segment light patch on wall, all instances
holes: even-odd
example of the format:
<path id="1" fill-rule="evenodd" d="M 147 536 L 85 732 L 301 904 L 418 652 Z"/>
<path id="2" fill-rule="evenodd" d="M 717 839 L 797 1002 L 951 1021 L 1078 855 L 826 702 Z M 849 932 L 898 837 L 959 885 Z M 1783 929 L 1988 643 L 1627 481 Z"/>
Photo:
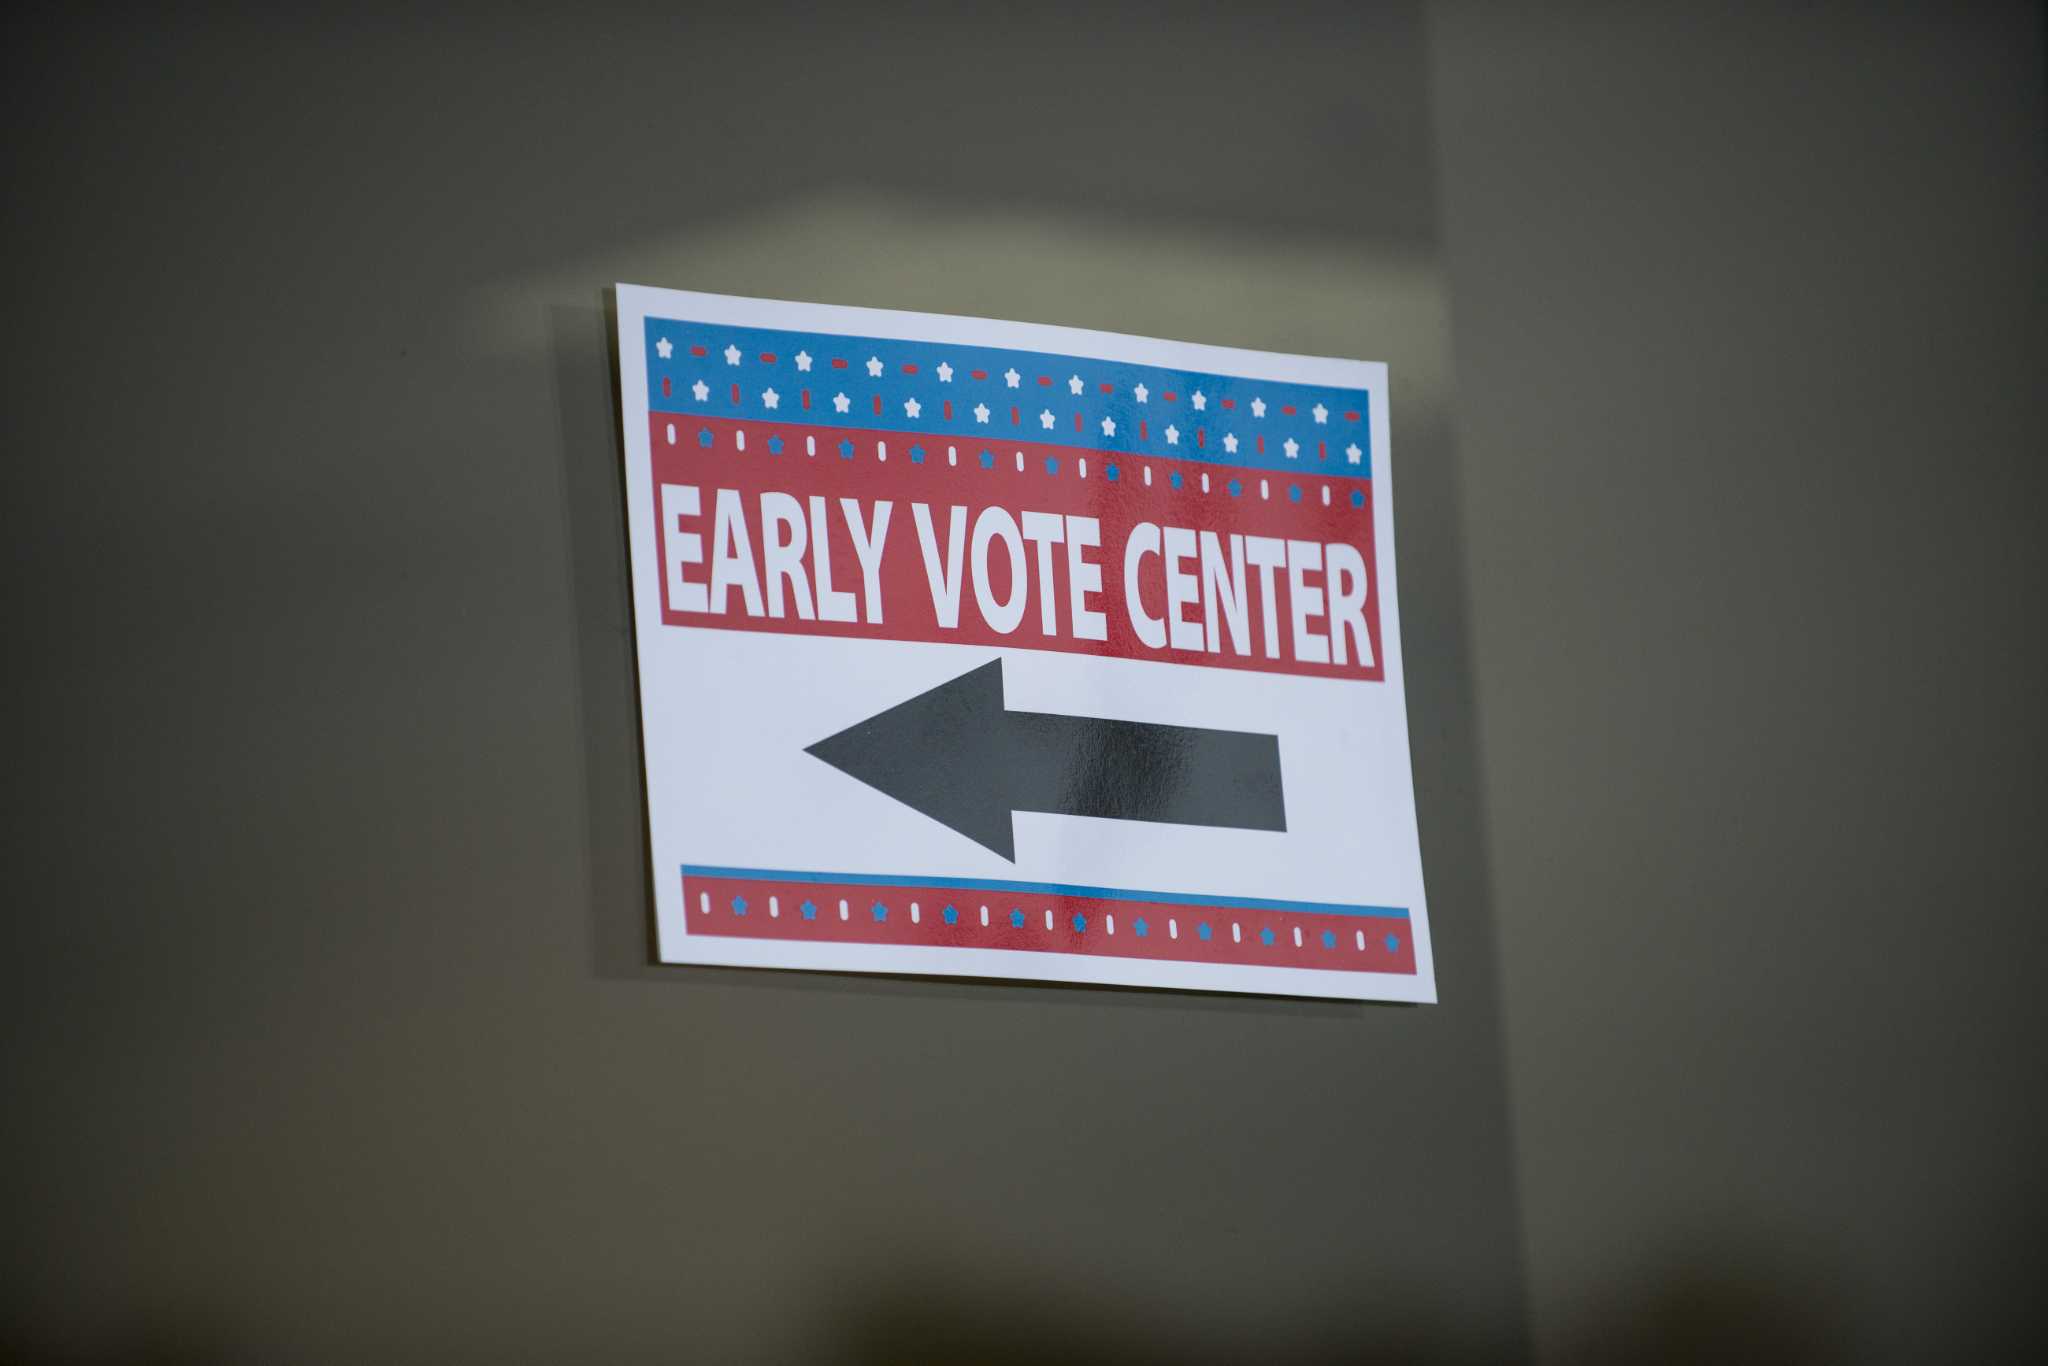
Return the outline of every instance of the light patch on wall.
<path id="1" fill-rule="evenodd" d="M 1016 319 L 1303 354 L 1372 358 L 1389 362 L 1395 425 L 1440 421 L 1448 396 L 1448 320 L 1442 276 L 1435 258 L 1415 248 L 1340 237 L 1260 235 L 1207 224 L 1135 223 L 1032 210 L 971 211 L 856 192 L 825 192 L 663 239 L 634 243 L 485 287 L 476 299 L 473 321 L 480 343 L 495 354 L 540 356 L 548 349 L 550 308 L 590 305 L 618 279 L 735 294 Z"/>

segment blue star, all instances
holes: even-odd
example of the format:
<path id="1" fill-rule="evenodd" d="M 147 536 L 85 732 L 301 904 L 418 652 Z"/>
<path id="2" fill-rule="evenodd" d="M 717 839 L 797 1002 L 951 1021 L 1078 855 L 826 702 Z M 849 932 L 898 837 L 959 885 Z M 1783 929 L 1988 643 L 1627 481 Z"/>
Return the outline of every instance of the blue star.
<path id="1" fill-rule="evenodd" d="M 994 459 L 991 451 L 983 450 L 980 454 L 979 459 L 981 466 L 985 469 L 993 469 Z"/>
<path id="2" fill-rule="evenodd" d="M 744 917 L 747 913 L 747 902 L 743 897 L 735 896 L 730 903 L 735 915 Z"/>
<path id="3" fill-rule="evenodd" d="M 839 445 L 839 452 L 842 459 L 851 460 L 854 455 L 854 445 L 851 440 L 842 440 Z"/>
<path id="4" fill-rule="evenodd" d="M 1384 943 L 1389 952 L 1397 952 L 1400 946 L 1400 941 L 1398 935 L 1390 934 L 1386 936 Z"/>
<path id="5" fill-rule="evenodd" d="M 1242 485 L 1239 480 L 1233 479 L 1228 486 L 1228 491 L 1232 497 L 1240 496 L 1242 492 Z"/>
<path id="6" fill-rule="evenodd" d="M 920 445 L 913 445 L 909 452 L 909 457 L 912 463 L 923 463 L 925 456 L 924 448 Z"/>
<path id="7" fill-rule="evenodd" d="M 1321 941 L 1324 948 L 1329 949 L 1335 948 L 1337 942 L 1335 933 L 1326 929 L 1321 936 Z"/>
<path id="8" fill-rule="evenodd" d="M 949 905 L 944 908 L 943 915 L 944 922 L 949 925 L 954 925 L 958 923 L 958 912 L 956 907 Z"/>
<path id="9" fill-rule="evenodd" d="M 782 439 L 779 435 L 770 437 L 767 442 L 768 451 L 772 455 L 778 455 L 782 453 L 783 447 Z"/>
<path id="10" fill-rule="evenodd" d="M 1107 480 L 1114 482 L 1118 480 L 1120 476 L 1120 472 L 1118 466 L 1114 463 L 1108 463 L 1105 468 L 1105 476 Z"/>
<path id="11" fill-rule="evenodd" d="M 1212 928 L 1208 922 L 1202 922 L 1198 928 L 1198 933 L 1200 940 L 1207 941 L 1212 938 Z"/>
<path id="12" fill-rule="evenodd" d="M 1047 456 L 1045 462 L 1045 469 L 1048 474 L 1057 474 L 1059 466 L 1058 458 L 1053 456 Z"/>
<path id="13" fill-rule="evenodd" d="M 817 908 L 814 902 L 807 900 L 800 907 L 803 918 L 807 920 L 816 920 Z"/>
<path id="14" fill-rule="evenodd" d="M 1265 945 L 1270 946 L 1275 942 L 1275 936 L 1271 928 L 1266 928 L 1261 930 L 1260 935 L 1261 942 Z"/>
<path id="15" fill-rule="evenodd" d="M 1010 915 L 1010 922 L 1013 928 L 1023 928 L 1024 924 L 1024 915 L 1021 909 L 1013 909 Z"/>
<path id="16" fill-rule="evenodd" d="M 1148 926 L 1146 921 L 1141 917 L 1135 921 L 1133 926 L 1134 934 L 1138 937 L 1146 937 L 1148 933 Z"/>
<path id="17" fill-rule="evenodd" d="M 1180 472 L 1175 471 L 1170 474 L 1169 483 L 1174 490 L 1178 490 L 1182 488 L 1183 484 L 1183 477 Z"/>
<path id="18" fill-rule="evenodd" d="M 889 911 L 886 905 L 877 901 L 872 907 L 872 914 L 875 921 L 880 924 L 886 920 Z"/>
<path id="19" fill-rule="evenodd" d="M 700 429 L 698 436 L 700 446 L 707 448 L 712 447 L 714 440 L 712 432 L 708 429 Z"/>
<path id="20" fill-rule="evenodd" d="M 1085 915 L 1077 912 L 1072 918 L 1072 927 L 1077 934 L 1086 932 L 1087 922 Z"/>
<path id="21" fill-rule="evenodd" d="M 1303 496 L 1299 485 L 1290 485 L 1289 490 L 1289 495 L 1290 501 L 1299 502 Z"/>
<path id="22" fill-rule="evenodd" d="M 1362 508 L 1365 500 L 1363 492 L 1359 490 L 1354 490 L 1351 495 L 1351 501 L 1354 508 Z"/>

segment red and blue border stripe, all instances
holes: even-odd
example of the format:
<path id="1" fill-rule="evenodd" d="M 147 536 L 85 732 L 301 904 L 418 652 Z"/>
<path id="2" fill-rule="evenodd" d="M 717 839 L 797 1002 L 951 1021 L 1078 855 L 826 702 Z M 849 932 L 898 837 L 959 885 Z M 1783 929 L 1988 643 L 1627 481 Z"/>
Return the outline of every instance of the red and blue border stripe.
<path id="1" fill-rule="evenodd" d="M 1056 883 L 738 868 L 687 864 L 681 866 L 688 934 L 786 942 L 974 948 L 1198 963 L 1414 975 L 1416 968 L 1410 914 L 1402 908 L 1148 891 Z"/>
<path id="2" fill-rule="evenodd" d="M 650 412 L 809 422 L 964 441 L 1055 440 L 1078 449 L 1269 471 L 1370 477 L 1372 466 L 1368 390 L 1264 380 L 1127 362 L 982 346 L 784 330 L 648 317 L 643 338 Z"/>

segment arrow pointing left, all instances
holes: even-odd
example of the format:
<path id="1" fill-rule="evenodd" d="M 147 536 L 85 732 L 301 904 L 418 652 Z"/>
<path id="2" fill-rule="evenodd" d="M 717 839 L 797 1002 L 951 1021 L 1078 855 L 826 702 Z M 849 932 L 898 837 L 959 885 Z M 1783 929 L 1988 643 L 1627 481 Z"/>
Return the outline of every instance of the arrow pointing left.
<path id="1" fill-rule="evenodd" d="M 1007 710 L 1000 657 L 808 747 L 807 752 L 1014 862 L 1013 811 L 1023 810 L 1097 818 L 1273 831 L 1287 829 L 1277 735 Z"/>

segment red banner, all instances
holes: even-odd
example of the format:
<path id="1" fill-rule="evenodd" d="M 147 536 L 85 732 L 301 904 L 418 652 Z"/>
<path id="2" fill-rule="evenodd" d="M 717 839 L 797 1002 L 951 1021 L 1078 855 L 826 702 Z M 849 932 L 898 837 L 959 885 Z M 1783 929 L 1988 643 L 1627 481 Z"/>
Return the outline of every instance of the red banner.
<path id="1" fill-rule="evenodd" d="M 1320 461 L 1284 473 L 1041 444 L 964 442 L 912 435 L 655 413 L 649 417 L 665 625 L 1045 649 L 1196 665 L 1378 681 L 1383 677 L 1371 479 L 1330 473 Z"/>

